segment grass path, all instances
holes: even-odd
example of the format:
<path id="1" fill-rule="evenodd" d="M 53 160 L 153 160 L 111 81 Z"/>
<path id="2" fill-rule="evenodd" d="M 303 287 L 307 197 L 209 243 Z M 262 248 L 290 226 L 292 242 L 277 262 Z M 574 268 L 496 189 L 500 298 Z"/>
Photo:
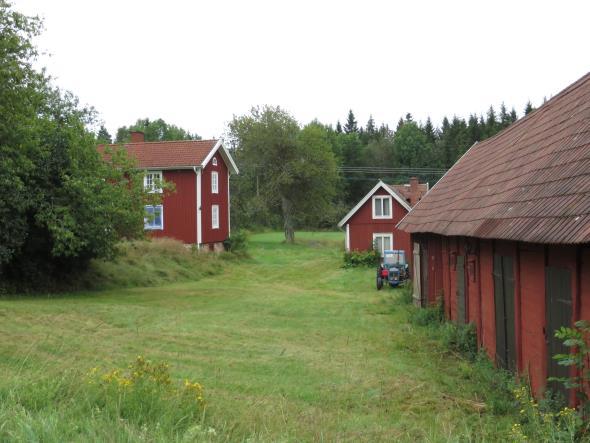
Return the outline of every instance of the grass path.
<path id="1" fill-rule="evenodd" d="M 250 260 L 230 265 L 222 274 L 197 281 L 163 286 L 70 295 L 57 298 L 28 298 L 0 301 L 0 373 L 6 374 L 1 381 L 34 378 L 40 373 L 51 374 L 72 368 L 84 371 L 94 366 L 109 367 L 123 366 L 139 354 L 155 360 L 168 360 L 175 377 L 199 380 L 205 386 L 210 421 L 218 431 L 216 439 L 231 441 L 386 441 L 433 441 L 504 440 L 511 422 L 510 418 L 477 413 L 460 399 L 478 399 L 483 389 L 473 378 L 471 365 L 447 355 L 425 332 L 407 323 L 407 309 L 396 300 L 396 290 L 376 291 L 373 285 L 373 270 L 341 269 L 340 233 L 299 233 L 297 245 L 283 245 L 279 234 L 253 235 Z"/>

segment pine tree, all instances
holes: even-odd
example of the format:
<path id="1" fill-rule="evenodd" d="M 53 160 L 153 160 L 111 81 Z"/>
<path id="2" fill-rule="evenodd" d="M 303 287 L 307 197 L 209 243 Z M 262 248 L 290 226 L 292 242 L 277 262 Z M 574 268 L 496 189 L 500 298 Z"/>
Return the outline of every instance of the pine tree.
<path id="1" fill-rule="evenodd" d="M 510 116 L 504 103 L 501 104 L 500 117 L 500 128 L 504 128 L 510 125 L 511 123 Z"/>
<path id="2" fill-rule="evenodd" d="M 530 101 L 529 100 L 526 104 L 524 111 L 524 114 L 525 116 L 529 114 L 535 110 L 535 109 L 532 105 Z"/>
<path id="3" fill-rule="evenodd" d="M 336 131 L 337 133 L 341 133 L 343 132 L 341 124 L 339 120 L 338 119 L 336 126 Z"/>
<path id="4" fill-rule="evenodd" d="M 467 127 L 469 136 L 469 144 L 471 145 L 477 141 L 480 141 L 482 138 L 482 129 L 479 123 L 478 118 L 475 114 L 471 114 L 469 118 Z"/>
<path id="5" fill-rule="evenodd" d="M 367 123 L 366 130 L 367 134 L 370 136 L 374 135 L 376 131 L 375 126 L 374 120 L 371 114 L 370 117 Z"/>
<path id="6" fill-rule="evenodd" d="M 382 139 L 393 136 L 392 135 L 391 130 L 390 131 L 389 126 L 382 123 L 378 130 L 379 138 Z"/>
<path id="7" fill-rule="evenodd" d="M 99 130 L 97 133 L 96 138 L 98 143 L 103 144 L 111 144 L 112 142 L 112 138 L 110 134 L 104 125 L 101 125 Z"/>
<path id="8" fill-rule="evenodd" d="M 511 110 L 510 115 L 510 119 L 511 123 L 512 123 L 518 120 L 517 112 L 516 111 L 514 107 Z"/>
<path id="9" fill-rule="evenodd" d="M 396 133 L 404 124 L 405 123 L 403 118 L 400 118 L 397 125 L 396 129 Z"/>
<path id="10" fill-rule="evenodd" d="M 358 128 L 356 120 L 352 110 L 349 110 L 349 111 L 346 124 L 344 126 L 344 132 L 347 134 L 353 133 L 357 133 L 358 132 Z"/>
<path id="11" fill-rule="evenodd" d="M 490 107 L 487 113 L 486 126 L 485 124 L 486 130 L 485 137 L 490 137 L 494 135 L 498 132 L 498 123 L 495 111 L 492 105 L 490 105 Z"/>
<path id="12" fill-rule="evenodd" d="M 407 122 L 411 122 L 413 121 L 413 117 L 412 117 L 411 113 L 407 113 L 405 117 L 405 121 Z"/>
<path id="13" fill-rule="evenodd" d="M 436 140 L 436 135 L 434 127 L 431 120 L 429 116 L 428 116 L 425 124 L 422 129 L 430 143 L 434 144 Z"/>

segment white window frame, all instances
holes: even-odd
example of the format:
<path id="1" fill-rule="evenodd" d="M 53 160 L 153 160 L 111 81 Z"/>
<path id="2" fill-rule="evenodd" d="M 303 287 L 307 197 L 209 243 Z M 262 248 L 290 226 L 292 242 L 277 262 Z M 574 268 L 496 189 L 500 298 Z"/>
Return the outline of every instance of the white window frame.
<path id="1" fill-rule="evenodd" d="M 392 197 L 387 195 L 381 195 L 377 196 L 372 196 L 372 219 L 393 219 L 393 212 Z M 389 215 L 383 215 L 383 201 L 388 199 L 389 203 Z M 376 215 L 376 209 L 377 205 L 381 205 L 381 211 L 382 215 Z"/>
<path id="2" fill-rule="evenodd" d="M 218 172 L 214 171 L 211 174 L 211 191 L 214 195 L 219 193 L 219 177 Z"/>
<path id="3" fill-rule="evenodd" d="M 163 205 L 146 205 L 143 209 L 147 212 L 148 207 L 149 208 L 159 208 L 160 212 L 161 225 L 160 226 L 150 225 L 150 221 L 149 222 L 148 217 L 144 217 L 144 229 L 147 230 L 164 230 L 164 212 Z M 152 224 L 154 222 L 152 221 L 151 221 Z"/>
<path id="4" fill-rule="evenodd" d="M 382 246 L 383 244 L 383 239 L 385 238 L 389 238 L 390 242 L 390 246 L 389 250 L 394 248 L 393 239 L 393 233 L 373 233 L 373 245 L 376 245 L 376 239 L 379 237 L 383 238 L 382 239 Z M 383 251 L 385 249 L 384 247 L 382 251 L 380 251 L 381 257 L 383 257 Z"/>
<path id="5" fill-rule="evenodd" d="M 163 181 L 163 175 L 161 170 L 147 170 L 144 176 L 144 189 L 151 193 L 162 193 L 162 188 L 160 187 L 156 188 L 154 185 L 155 178 L 161 182 Z"/>
<path id="6" fill-rule="evenodd" d="M 218 164 L 217 159 L 216 157 L 213 157 L 212 161 L 212 165 L 215 166 L 219 165 Z"/>
<path id="7" fill-rule="evenodd" d="M 219 205 L 212 205 L 211 209 L 212 225 L 212 229 L 219 229 Z"/>

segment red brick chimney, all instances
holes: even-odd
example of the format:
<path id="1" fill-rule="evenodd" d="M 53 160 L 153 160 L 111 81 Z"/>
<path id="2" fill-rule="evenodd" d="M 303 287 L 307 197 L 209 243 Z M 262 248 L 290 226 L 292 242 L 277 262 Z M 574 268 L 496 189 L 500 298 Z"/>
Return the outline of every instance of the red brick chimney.
<path id="1" fill-rule="evenodd" d="M 409 181 L 410 187 L 410 206 L 413 207 L 417 204 L 420 198 L 419 181 L 417 177 L 410 177 Z"/>
<path id="2" fill-rule="evenodd" d="M 140 131 L 130 131 L 131 140 L 131 143 L 140 143 L 145 141 L 145 137 L 144 132 Z"/>

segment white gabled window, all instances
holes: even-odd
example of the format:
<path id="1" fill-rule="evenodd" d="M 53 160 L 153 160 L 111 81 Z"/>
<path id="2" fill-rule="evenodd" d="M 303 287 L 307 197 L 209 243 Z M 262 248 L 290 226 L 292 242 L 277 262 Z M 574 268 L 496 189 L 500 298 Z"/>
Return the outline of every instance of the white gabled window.
<path id="1" fill-rule="evenodd" d="M 162 171 L 146 171 L 144 178 L 144 189 L 151 193 L 161 193 L 162 191 L 160 186 L 162 179 Z"/>
<path id="2" fill-rule="evenodd" d="M 219 192 L 218 174 L 215 170 L 211 174 L 211 192 L 215 194 L 216 194 Z"/>
<path id="3" fill-rule="evenodd" d="M 163 212 L 163 206 L 161 205 L 151 206 L 153 205 L 145 206 L 144 229 L 149 230 L 163 230 L 164 221 Z"/>
<path id="4" fill-rule="evenodd" d="M 212 229 L 219 229 L 219 205 L 212 205 Z"/>
<path id="5" fill-rule="evenodd" d="M 392 196 L 374 196 L 372 199 L 373 219 L 392 219 Z"/>
<path id="6" fill-rule="evenodd" d="M 382 257 L 383 255 L 383 251 L 393 249 L 393 233 L 377 233 L 373 235 L 373 244 L 375 249 L 379 252 Z"/>

